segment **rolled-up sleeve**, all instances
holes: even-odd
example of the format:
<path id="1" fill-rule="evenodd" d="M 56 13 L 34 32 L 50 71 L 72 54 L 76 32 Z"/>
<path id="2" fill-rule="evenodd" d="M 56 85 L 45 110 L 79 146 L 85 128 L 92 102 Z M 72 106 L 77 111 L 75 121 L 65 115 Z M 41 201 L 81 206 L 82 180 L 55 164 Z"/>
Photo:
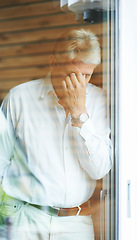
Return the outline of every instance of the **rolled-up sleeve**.
<path id="1" fill-rule="evenodd" d="M 112 146 L 110 138 L 109 139 L 110 131 L 108 125 L 107 107 L 106 104 L 106 97 L 107 96 L 103 95 L 97 99 L 94 114 L 90 116 L 90 109 L 89 112 L 90 118 L 83 124 L 81 128 L 76 127 L 72 127 L 73 129 L 73 134 L 75 141 L 75 145 L 78 158 L 81 166 L 88 174 L 92 179 L 100 179 L 104 177 L 109 171 L 112 167 Z"/>

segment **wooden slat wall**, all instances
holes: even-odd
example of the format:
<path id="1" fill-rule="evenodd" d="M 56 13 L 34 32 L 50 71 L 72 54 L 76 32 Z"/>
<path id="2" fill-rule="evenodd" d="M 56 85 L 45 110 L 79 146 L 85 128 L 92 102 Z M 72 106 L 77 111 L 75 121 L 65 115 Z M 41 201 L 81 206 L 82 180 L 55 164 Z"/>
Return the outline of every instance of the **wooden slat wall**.
<path id="1" fill-rule="evenodd" d="M 90 28 L 98 37 L 101 47 L 105 49 L 108 46 L 105 46 L 103 39 L 106 39 L 107 31 L 107 27 L 104 23 L 94 24 L 81 23 L 76 21 L 74 12 L 61 12 L 59 4 L 59 0 L 0 0 L 0 100 L 1 102 L 9 90 L 10 89 L 17 85 L 30 80 L 44 77 L 48 71 L 49 65 L 48 57 L 52 50 L 53 45 L 57 37 L 66 29 L 72 29 L 77 27 Z M 107 74 L 102 71 L 102 64 L 100 64 L 96 69 L 91 80 L 91 82 L 101 87 L 103 74 Z M 99 214 L 94 221 L 96 240 L 99 240 Z M 105 59 L 103 59 L 105 65 Z M 100 191 L 101 186 L 98 190 Z M 103 69 L 105 69 L 104 64 Z"/>
<path id="2" fill-rule="evenodd" d="M 106 33 L 107 29 L 103 28 L 103 24 L 90 24 L 77 22 L 75 18 L 75 14 L 71 12 L 63 12 L 60 8 L 58 0 L 39 0 L 5 0 L 7 1 L 0 0 L 0 99 L 2 100 L 5 96 L 9 90 L 11 88 L 21 83 L 28 81 L 32 79 L 40 78 L 45 76 L 49 69 L 49 54 L 51 53 L 53 45 L 57 37 L 66 29 L 78 28 L 80 27 L 93 29 L 92 30 L 98 37 L 102 48 L 102 39 L 106 37 Z M 96 68 L 95 72 L 92 78 L 92 82 L 97 85 L 101 86 L 102 80 L 102 64 Z"/>

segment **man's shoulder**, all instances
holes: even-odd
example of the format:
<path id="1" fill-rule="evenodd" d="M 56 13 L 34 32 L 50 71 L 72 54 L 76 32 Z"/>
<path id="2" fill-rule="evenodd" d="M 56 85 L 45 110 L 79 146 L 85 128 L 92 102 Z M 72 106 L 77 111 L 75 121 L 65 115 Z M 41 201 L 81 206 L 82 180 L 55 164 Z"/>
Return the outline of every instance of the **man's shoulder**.
<path id="1" fill-rule="evenodd" d="M 35 80 L 31 80 L 27 82 L 23 83 L 20 84 L 16 86 L 11 89 L 10 88 L 10 93 L 14 93 L 13 94 L 24 92 L 24 93 L 35 90 L 41 87 L 41 83 L 42 84 L 44 80 L 42 79 L 37 79 Z"/>
<path id="2" fill-rule="evenodd" d="M 39 97 L 41 93 L 43 86 L 44 79 L 35 79 L 37 80 L 32 80 L 18 85 L 11 89 L 4 99 L 3 101 L 2 108 L 5 109 L 9 106 L 9 108 L 11 108 L 19 112 L 23 109 L 23 105 L 25 109 L 27 106 L 31 106 L 30 107 L 34 105 L 34 101 L 36 103 L 39 99 Z"/>

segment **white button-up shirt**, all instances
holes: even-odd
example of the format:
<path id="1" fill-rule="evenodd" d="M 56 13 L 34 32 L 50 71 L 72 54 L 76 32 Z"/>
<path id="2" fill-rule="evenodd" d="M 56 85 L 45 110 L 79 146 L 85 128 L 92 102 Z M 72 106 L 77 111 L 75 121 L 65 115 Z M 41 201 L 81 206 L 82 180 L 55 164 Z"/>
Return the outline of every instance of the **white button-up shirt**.
<path id="1" fill-rule="evenodd" d="M 112 166 L 111 157 L 111 145 L 109 137 L 109 131 L 107 115 L 106 96 L 103 90 L 91 84 L 87 84 L 86 107 L 90 118 L 82 125 L 81 129 L 71 125 L 71 120 L 70 115 L 66 118 L 64 108 L 58 104 L 58 100 L 50 81 L 50 75 L 46 79 L 36 80 L 22 84 L 12 89 L 4 100 L 0 113 L 0 174 L 1 186 L 7 194 L 13 197 L 30 203 L 60 207 L 74 207 L 88 200 L 92 195 L 94 191 L 97 179 L 101 178 L 108 173 Z"/>

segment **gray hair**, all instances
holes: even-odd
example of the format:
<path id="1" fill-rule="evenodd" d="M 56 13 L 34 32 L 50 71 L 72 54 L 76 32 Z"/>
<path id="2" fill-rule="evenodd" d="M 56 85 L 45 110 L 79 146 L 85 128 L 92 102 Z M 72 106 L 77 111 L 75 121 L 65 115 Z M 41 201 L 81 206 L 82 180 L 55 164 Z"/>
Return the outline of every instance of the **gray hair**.
<path id="1" fill-rule="evenodd" d="M 79 30 L 71 30 L 64 33 L 58 38 L 55 44 L 53 52 L 57 57 L 60 57 L 60 54 L 62 54 L 61 57 L 69 57 L 70 60 L 73 60 L 75 58 L 77 58 L 85 63 L 91 63 L 96 65 L 100 64 L 101 60 L 100 46 L 96 35 L 91 31 L 89 30 L 81 29 Z"/>

